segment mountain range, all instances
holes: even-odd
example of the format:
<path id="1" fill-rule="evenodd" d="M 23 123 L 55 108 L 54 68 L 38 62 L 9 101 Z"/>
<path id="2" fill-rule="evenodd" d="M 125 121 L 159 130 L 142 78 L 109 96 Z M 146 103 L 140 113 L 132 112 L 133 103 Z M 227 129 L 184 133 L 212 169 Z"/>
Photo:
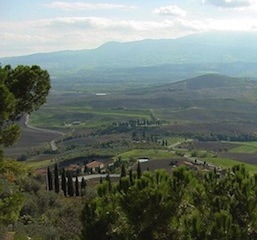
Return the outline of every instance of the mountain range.
<path id="1" fill-rule="evenodd" d="M 156 81 L 167 82 L 171 79 L 176 80 L 205 73 L 216 73 L 248 77 L 254 78 L 257 74 L 257 33 L 235 32 L 213 32 L 186 36 L 174 39 L 146 40 L 122 43 L 116 42 L 109 42 L 95 49 L 41 53 L 31 55 L 15 57 L 0 58 L 1 65 L 11 64 L 13 66 L 21 64 L 36 64 L 48 70 L 52 76 L 63 78 L 72 78 L 75 80 L 91 79 L 92 81 L 103 80 L 110 80 L 115 81 L 131 79 L 146 81 Z"/>

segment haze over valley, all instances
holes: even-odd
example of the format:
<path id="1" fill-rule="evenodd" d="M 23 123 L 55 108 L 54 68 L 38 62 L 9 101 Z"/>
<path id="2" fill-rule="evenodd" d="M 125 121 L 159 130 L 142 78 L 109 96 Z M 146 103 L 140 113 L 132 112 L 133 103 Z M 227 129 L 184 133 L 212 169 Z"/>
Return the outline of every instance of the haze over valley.
<path id="1" fill-rule="evenodd" d="M 256 78 L 257 50 L 257 33 L 230 32 L 212 32 L 208 33 L 191 35 L 175 39 L 157 40 L 146 40 L 124 43 L 113 42 L 107 43 L 95 49 L 88 50 L 66 51 L 38 54 L 16 57 L 4 58 L 0 58 L 0 61 L 3 65 L 8 64 L 15 66 L 19 64 L 37 64 L 47 69 L 51 74 L 53 88 L 74 88 L 75 84 L 79 89 L 83 89 L 83 84 L 87 85 L 98 84 L 106 86 L 113 84 L 138 84 L 140 85 L 168 83 L 208 73 L 214 73 L 225 75 L 243 77 Z"/>

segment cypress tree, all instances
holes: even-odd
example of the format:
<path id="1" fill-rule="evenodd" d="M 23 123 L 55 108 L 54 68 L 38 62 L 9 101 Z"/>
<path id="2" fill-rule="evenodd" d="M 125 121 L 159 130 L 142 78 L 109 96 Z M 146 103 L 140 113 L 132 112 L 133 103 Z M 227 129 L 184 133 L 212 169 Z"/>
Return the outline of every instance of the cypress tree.
<path id="1" fill-rule="evenodd" d="M 75 188 L 75 194 L 76 196 L 80 196 L 79 185 L 78 177 L 76 175 Z"/>
<path id="2" fill-rule="evenodd" d="M 62 173 L 62 177 L 61 188 L 64 194 L 64 196 L 67 196 L 67 185 L 66 176 L 65 169 L 63 169 Z"/>
<path id="3" fill-rule="evenodd" d="M 134 182 L 132 169 L 130 169 L 129 174 L 129 178 L 131 186 L 133 183 Z"/>
<path id="4" fill-rule="evenodd" d="M 48 186 L 48 190 L 51 191 L 53 190 L 53 183 L 52 174 L 50 169 L 48 166 L 47 172 L 47 176 Z"/>
<path id="5" fill-rule="evenodd" d="M 84 177 L 82 177 L 81 186 L 81 196 L 84 196 L 86 192 L 86 185 L 87 185 L 86 181 Z"/>
<path id="6" fill-rule="evenodd" d="M 72 177 L 72 175 L 69 171 L 68 176 L 68 195 L 71 196 L 69 197 L 74 196 L 74 189 Z"/>
<path id="7" fill-rule="evenodd" d="M 57 163 L 55 164 L 54 173 L 54 182 L 55 192 L 58 194 L 60 190 L 59 175 L 59 171 Z"/>
<path id="8" fill-rule="evenodd" d="M 125 166 L 126 165 L 122 164 L 121 169 L 121 178 L 126 176 L 126 171 Z"/>
<path id="9" fill-rule="evenodd" d="M 111 191 L 112 189 L 112 184 L 111 179 L 109 174 L 107 174 L 106 179 L 106 180 L 108 183 L 108 190 Z"/>
<path id="10" fill-rule="evenodd" d="M 138 160 L 137 171 L 137 177 L 138 179 L 141 178 L 142 173 L 141 168 L 140 162 Z"/>

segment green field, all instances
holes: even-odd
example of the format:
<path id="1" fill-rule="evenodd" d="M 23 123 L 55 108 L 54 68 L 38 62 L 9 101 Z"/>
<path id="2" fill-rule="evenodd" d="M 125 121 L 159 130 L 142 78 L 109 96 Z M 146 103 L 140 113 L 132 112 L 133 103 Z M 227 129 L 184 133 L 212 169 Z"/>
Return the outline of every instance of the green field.
<path id="1" fill-rule="evenodd" d="M 120 154 L 116 157 L 121 157 L 122 160 L 124 160 L 128 161 L 132 159 L 148 158 L 148 159 L 153 160 L 164 159 L 168 159 L 175 156 L 175 154 L 167 150 L 153 149 L 136 149 L 129 151 Z"/>
<path id="2" fill-rule="evenodd" d="M 234 153 L 244 153 L 253 154 L 257 154 L 257 142 L 243 142 L 245 143 L 240 142 L 239 144 L 239 142 L 237 143 L 239 146 L 230 150 L 229 151 L 229 152 Z"/>
<path id="3" fill-rule="evenodd" d="M 99 109 L 93 108 L 89 106 L 46 106 L 39 111 L 33 114 L 30 119 L 30 124 L 36 126 L 46 128 L 65 128 L 74 127 L 78 128 L 89 127 L 98 127 L 102 125 L 110 125 L 117 122 L 138 119 L 150 119 L 150 111 L 146 110 L 134 109 Z M 80 124 L 74 124 L 74 122 L 80 122 Z"/>
<path id="4" fill-rule="evenodd" d="M 243 164 L 238 161 L 236 161 L 228 158 L 214 157 L 203 158 L 208 163 L 212 164 L 218 167 L 225 168 L 231 168 L 236 165 L 241 164 Z M 257 172 L 257 165 L 255 165 L 244 163 L 245 168 L 252 174 L 256 174 Z"/>
<path id="5" fill-rule="evenodd" d="M 247 163 L 257 164 L 254 157 L 257 152 L 257 120 L 256 103 L 257 95 L 255 91 L 257 83 L 216 75 L 209 75 L 170 84 L 137 88 L 107 89 L 100 89 L 104 94 L 100 96 L 96 92 L 84 91 L 56 91 L 49 96 L 46 104 L 30 116 L 30 125 L 48 129 L 57 129 L 65 133 L 57 142 L 58 152 L 49 159 L 49 155 L 44 155 L 44 150 L 33 148 L 33 156 L 28 155 L 28 160 L 33 159 L 38 151 L 38 161 L 32 161 L 32 165 L 38 167 L 46 165 L 55 158 L 61 161 L 74 158 L 93 155 L 100 156 L 109 156 L 115 159 L 120 157 L 124 160 L 135 159 L 146 157 L 153 160 L 158 159 L 168 159 L 174 156 L 175 152 L 188 155 L 194 150 L 200 154 L 202 150 L 206 151 L 207 160 L 223 167 L 229 167 L 241 161 Z M 202 141 L 213 141 L 219 143 L 213 148 L 199 148 L 185 150 L 179 149 L 176 143 L 182 143 L 187 139 L 196 139 Z M 225 142 L 222 146 L 224 140 L 230 140 L 237 144 L 236 147 L 227 147 Z M 216 158 L 210 158 L 211 152 L 222 153 Z M 140 125 L 140 121 L 146 121 L 149 123 Z M 137 122 L 133 126 L 130 122 Z M 255 172 L 255 165 L 251 171 Z M 32 138 L 26 137 L 27 141 Z M 167 142 L 166 147 L 162 144 Z M 26 150 L 26 154 L 30 151 Z"/>

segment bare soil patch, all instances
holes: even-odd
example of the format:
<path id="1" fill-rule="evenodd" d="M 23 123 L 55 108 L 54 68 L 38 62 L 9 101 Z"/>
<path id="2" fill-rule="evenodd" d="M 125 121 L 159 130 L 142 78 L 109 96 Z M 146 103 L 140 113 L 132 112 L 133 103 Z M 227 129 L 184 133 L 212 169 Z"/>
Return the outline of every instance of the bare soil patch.
<path id="1" fill-rule="evenodd" d="M 21 137 L 17 143 L 16 142 L 13 146 L 4 149 L 4 152 L 6 156 L 15 157 L 25 154 L 33 149 L 33 148 L 41 146 L 44 144 L 50 144 L 51 141 L 61 136 L 60 134 L 54 132 L 41 130 L 34 129 L 28 128 L 23 126 L 21 130 Z"/>

